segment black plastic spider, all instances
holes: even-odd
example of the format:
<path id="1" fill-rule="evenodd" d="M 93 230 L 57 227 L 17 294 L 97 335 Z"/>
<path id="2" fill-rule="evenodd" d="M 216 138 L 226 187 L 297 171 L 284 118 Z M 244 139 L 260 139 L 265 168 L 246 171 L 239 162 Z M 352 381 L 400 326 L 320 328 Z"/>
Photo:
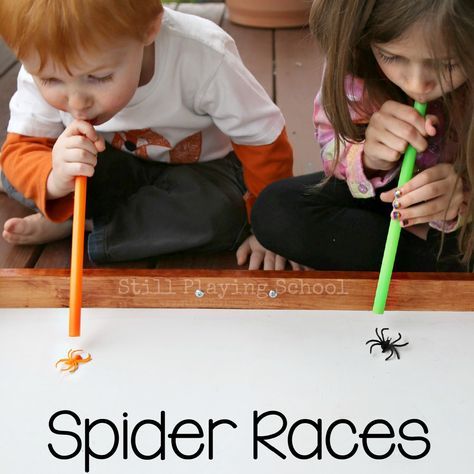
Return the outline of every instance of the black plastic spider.
<path id="1" fill-rule="evenodd" d="M 380 345 L 383 353 L 390 351 L 389 356 L 385 360 L 389 359 L 393 356 L 394 352 L 399 360 L 400 358 L 399 354 L 396 348 L 405 346 L 409 343 L 399 344 L 395 344 L 401 339 L 401 335 L 402 334 L 398 333 L 398 338 L 392 342 L 390 338 L 385 339 L 383 333 L 389 328 L 383 328 L 379 336 L 378 328 L 376 328 L 375 331 L 378 339 L 372 339 L 367 341 L 366 345 L 372 342 L 375 343 L 370 346 L 370 353 L 372 352 L 372 348 L 377 345 Z"/>

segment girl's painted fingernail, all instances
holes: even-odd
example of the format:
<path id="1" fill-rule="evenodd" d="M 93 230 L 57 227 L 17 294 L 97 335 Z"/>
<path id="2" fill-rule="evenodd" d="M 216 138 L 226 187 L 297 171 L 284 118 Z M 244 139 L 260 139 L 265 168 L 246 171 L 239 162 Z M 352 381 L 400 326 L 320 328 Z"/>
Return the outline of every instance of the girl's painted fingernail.
<path id="1" fill-rule="evenodd" d="M 399 220 L 400 220 L 401 216 L 401 213 L 397 211 L 393 211 L 395 212 L 392 212 L 392 219 Z"/>
<path id="2" fill-rule="evenodd" d="M 402 192 L 399 188 L 395 193 L 395 198 L 398 199 L 402 196 Z"/>
<path id="3" fill-rule="evenodd" d="M 396 209 L 400 208 L 401 205 L 400 204 L 398 200 L 396 198 L 393 202 L 393 208 Z"/>
<path id="4" fill-rule="evenodd" d="M 404 227 L 408 225 L 408 220 L 406 219 L 402 221 L 402 226 L 404 226 Z"/>

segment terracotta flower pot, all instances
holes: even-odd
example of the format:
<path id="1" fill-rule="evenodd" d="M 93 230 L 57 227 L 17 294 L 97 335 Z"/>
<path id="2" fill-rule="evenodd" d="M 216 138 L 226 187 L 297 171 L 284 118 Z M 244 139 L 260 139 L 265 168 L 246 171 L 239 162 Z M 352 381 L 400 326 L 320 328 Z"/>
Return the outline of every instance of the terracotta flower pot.
<path id="1" fill-rule="evenodd" d="M 311 0 L 226 0 L 230 20 L 235 23 L 248 26 L 270 28 L 278 28 L 304 26 L 308 23 L 309 13 L 311 6 Z"/>

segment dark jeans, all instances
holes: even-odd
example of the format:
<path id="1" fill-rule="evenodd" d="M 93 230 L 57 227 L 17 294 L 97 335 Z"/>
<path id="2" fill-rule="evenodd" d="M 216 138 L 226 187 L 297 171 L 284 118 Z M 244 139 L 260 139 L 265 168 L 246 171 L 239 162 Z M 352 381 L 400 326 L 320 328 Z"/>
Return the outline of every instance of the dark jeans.
<path id="1" fill-rule="evenodd" d="M 272 184 L 261 193 L 253 209 L 252 216 L 252 228 L 257 238 L 263 246 L 285 257 L 318 270 L 335 270 L 378 271 L 380 268 L 390 220 L 391 204 L 382 202 L 379 197 L 380 193 L 393 187 L 393 183 L 378 191 L 375 198 L 357 199 L 352 196 L 345 181 L 332 178 L 323 186 L 315 187 L 324 177 L 323 172 L 283 180 Z M 467 267 L 460 264 L 457 246 L 457 233 L 445 234 L 442 257 L 437 258 L 442 234 L 431 228 L 426 241 L 402 229 L 400 237 L 395 266 L 395 271 L 466 271 Z"/>
<path id="2" fill-rule="evenodd" d="M 88 252 L 91 260 L 98 263 L 132 260 L 187 250 L 210 252 L 235 249 L 250 233 L 243 196 L 246 192 L 240 163 L 232 152 L 224 158 L 203 163 L 174 165 L 143 160 L 123 151 L 107 146 L 106 150 L 99 154 L 94 176 L 88 180 L 87 205 L 86 216 L 92 219 L 94 228 L 88 239 Z M 3 175 L 2 180 L 9 195 L 34 209 L 34 203 L 26 201 L 23 196 L 13 189 Z"/>

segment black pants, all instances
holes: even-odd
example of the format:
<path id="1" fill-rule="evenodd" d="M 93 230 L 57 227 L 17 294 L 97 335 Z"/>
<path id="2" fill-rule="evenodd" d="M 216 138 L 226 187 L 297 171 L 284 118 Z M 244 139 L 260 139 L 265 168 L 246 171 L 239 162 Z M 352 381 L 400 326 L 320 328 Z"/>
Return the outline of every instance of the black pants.
<path id="1" fill-rule="evenodd" d="M 254 233 L 263 246 L 292 260 L 318 270 L 337 270 L 378 271 L 380 268 L 390 220 L 391 204 L 382 202 L 379 197 L 380 193 L 394 187 L 392 182 L 383 189 L 378 189 L 376 198 L 357 199 L 352 196 L 345 181 L 332 178 L 323 186 L 315 187 L 324 177 L 322 172 L 299 177 L 287 179 L 274 183 L 265 189 L 258 198 L 252 213 L 252 225 Z M 457 233 L 445 234 L 445 238 L 442 256 L 437 260 L 442 234 L 431 228 L 426 241 L 402 229 L 400 238 L 395 266 L 395 271 L 466 271 L 467 267 L 460 264 L 457 243 Z"/>
<path id="2" fill-rule="evenodd" d="M 240 163 L 232 152 L 224 158 L 201 163 L 175 165 L 143 160 L 125 152 L 116 149 L 107 144 L 106 150 L 98 155 L 98 163 L 93 177 L 88 180 L 86 216 L 93 221 L 94 230 L 88 236 L 88 252 L 91 260 L 98 263 L 134 260 L 181 251 L 211 252 L 235 249 L 249 234 L 249 226 L 243 196 L 246 192 Z M 37 210 L 34 203 L 26 199 L 12 187 L 6 176 L 2 174 L 2 181 L 8 194 L 23 204 Z"/>

